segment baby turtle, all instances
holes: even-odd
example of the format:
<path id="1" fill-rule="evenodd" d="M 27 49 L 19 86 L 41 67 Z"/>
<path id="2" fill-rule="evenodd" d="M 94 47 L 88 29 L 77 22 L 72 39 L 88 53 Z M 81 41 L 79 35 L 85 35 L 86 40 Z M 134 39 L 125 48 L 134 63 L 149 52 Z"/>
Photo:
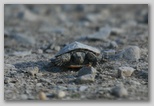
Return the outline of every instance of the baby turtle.
<path id="1" fill-rule="evenodd" d="M 75 41 L 75 42 L 72 43 L 67 45 L 63 48 L 56 54 L 54 59 L 51 59 L 51 61 L 55 66 L 59 66 L 73 68 L 77 68 L 82 67 L 87 65 L 90 66 L 88 65 L 96 66 L 99 59 L 96 57 L 100 54 L 100 50 L 94 47 L 89 46 Z"/>

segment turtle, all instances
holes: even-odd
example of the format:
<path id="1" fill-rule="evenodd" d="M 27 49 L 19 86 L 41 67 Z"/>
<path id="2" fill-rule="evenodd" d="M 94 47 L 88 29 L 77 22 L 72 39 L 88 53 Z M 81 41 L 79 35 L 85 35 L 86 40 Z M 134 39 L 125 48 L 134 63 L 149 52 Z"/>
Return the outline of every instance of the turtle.
<path id="1" fill-rule="evenodd" d="M 73 68 L 77 68 L 85 66 L 96 66 L 99 60 L 98 56 L 100 55 L 100 50 L 94 47 L 75 41 L 75 42 L 69 44 L 64 47 L 56 54 L 55 53 L 55 58 L 52 58 L 51 61 L 55 66 L 66 67 Z"/>

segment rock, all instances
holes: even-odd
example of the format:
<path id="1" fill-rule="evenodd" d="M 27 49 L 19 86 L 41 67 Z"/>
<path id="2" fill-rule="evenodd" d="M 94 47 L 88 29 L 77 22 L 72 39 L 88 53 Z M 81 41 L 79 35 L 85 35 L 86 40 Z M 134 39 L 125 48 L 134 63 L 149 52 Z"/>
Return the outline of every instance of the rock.
<path id="1" fill-rule="evenodd" d="M 41 73 L 36 73 L 37 78 L 38 77 L 42 77 L 43 74 Z"/>
<path id="2" fill-rule="evenodd" d="M 53 43 L 50 47 L 50 49 L 58 51 L 61 49 L 60 46 L 58 46 L 54 44 Z"/>
<path id="3" fill-rule="evenodd" d="M 128 95 L 127 89 L 125 89 L 123 85 L 118 85 L 114 87 L 111 89 L 111 94 L 117 97 L 127 97 Z"/>
<path id="4" fill-rule="evenodd" d="M 57 96 L 58 98 L 62 98 L 66 96 L 66 93 L 63 91 L 57 91 Z"/>
<path id="5" fill-rule="evenodd" d="M 37 83 L 36 86 L 38 87 L 42 86 L 42 83 Z"/>
<path id="6" fill-rule="evenodd" d="M 37 67 L 35 67 L 31 69 L 28 69 L 28 71 L 33 77 L 39 72 L 39 68 Z"/>
<path id="7" fill-rule="evenodd" d="M 122 78 L 129 77 L 131 76 L 135 69 L 131 67 L 119 67 L 118 72 L 118 76 Z"/>
<path id="8" fill-rule="evenodd" d="M 102 59 L 108 59 L 114 56 L 115 54 L 115 50 L 114 50 L 110 49 L 112 50 L 103 51 Z"/>
<path id="9" fill-rule="evenodd" d="M 112 28 L 111 33 L 111 35 L 118 35 L 124 33 L 124 30 L 119 28 Z"/>
<path id="10" fill-rule="evenodd" d="M 46 94 L 45 93 L 41 91 L 40 93 L 39 91 L 39 99 L 42 100 L 47 100 Z"/>
<path id="11" fill-rule="evenodd" d="M 87 40 L 85 39 L 94 41 L 97 40 L 103 40 L 104 41 L 105 40 L 106 41 L 110 35 L 111 31 L 111 28 L 108 26 L 101 28 L 100 31 L 87 36 L 83 36 L 77 39 L 82 40 Z"/>
<path id="12" fill-rule="evenodd" d="M 94 76 L 97 72 L 95 68 L 91 67 L 84 67 L 80 69 L 78 73 L 78 75 L 79 77 L 87 74 L 94 74 Z"/>
<path id="13" fill-rule="evenodd" d="M 81 76 L 76 79 L 76 82 L 79 83 L 90 83 L 95 81 L 95 75 L 91 74 L 87 74 L 82 76 Z"/>
<path id="14" fill-rule="evenodd" d="M 119 57 L 121 57 L 128 60 L 133 61 L 138 61 L 139 58 L 140 60 L 140 48 L 137 46 L 128 46 L 130 47 L 126 47 L 120 54 L 121 56 Z"/>
<path id="15" fill-rule="evenodd" d="M 46 53 L 53 53 L 53 50 L 49 49 L 45 50 Z"/>
<path id="16" fill-rule="evenodd" d="M 22 100 L 27 100 L 28 98 L 29 97 L 25 94 L 23 94 L 20 96 Z"/>
<path id="17" fill-rule="evenodd" d="M 4 77 L 4 84 L 8 84 L 10 82 L 10 78 L 6 77 L 5 79 Z"/>
<path id="18" fill-rule="evenodd" d="M 53 49 L 57 51 L 61 50 L 60 49 L 60 46 L 54 46 L 54 48 Z"/>
<path id="19" fill-rule="evenodd" d="M 114 41 L 111 41 L 109 44 L 109 48 L 118 48 L 118 44 Z"/>
<path id="20" fill-rule="evenodd" d="M 102 20 L 102 15 L 100 14 L 95 14 L 97 13 L 93 14 L 88 14 L 86 15 L 86 19 L 91 22 L 95 22 L 99 20 Z"/>
<path id="21" fill-rule="evenodd" d="M 81 86 L 79 89 L 79 91 L 83 92 L 84 91 L 89 87 L 87 86 Z"/>
<path id="22" fill-rule="evenodd" d="M 119 37 L 120 38 L 118 38 L 115 40 L 117 44 L 121 44 L 122 45 L 126 43 L 128 41 L 125 39 L 123 39 Z"/>
<path id="23" fill-rule="evenodd" d="M 41 54 L 43 53 L 43 50 L 42 49 L 38 49 L 38 53 Z"/>

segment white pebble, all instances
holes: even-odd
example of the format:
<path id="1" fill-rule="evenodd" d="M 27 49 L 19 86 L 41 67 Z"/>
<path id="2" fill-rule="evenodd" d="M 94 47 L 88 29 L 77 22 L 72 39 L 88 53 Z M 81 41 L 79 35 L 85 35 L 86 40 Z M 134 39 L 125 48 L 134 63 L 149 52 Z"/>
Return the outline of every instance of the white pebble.
<path id="1" fill-rule="evenodd" d="M 82 76 L 88 74 L 94 74 L 94 76 L 97 72 L 95 68 L 91 67 L 84 67 L 80 69 L 78 73 L 78 76 Z"/>
<path id="2" fill-rule="evenodd" d="M 88 83 L 96 81 L 95 80 L 95 75 L 91 74 L 88 74 L 81 76 L 76 79 L 77 82 L 80 83 Z"/>
<path id="3" fill-rule="evenodd" d="M 135 69 L 131 67 L 119 67 L 118 72 L 118 76 L 124 78 L 124 77 L 128 77 L 131 76 Z"/>
<path id="4" fill-rule="evenodd" d="M 58 91 L 57 93 L 57 97 L 60 98 L 62 98 L 66 96 L 66 93 L 63 91 Z"/>

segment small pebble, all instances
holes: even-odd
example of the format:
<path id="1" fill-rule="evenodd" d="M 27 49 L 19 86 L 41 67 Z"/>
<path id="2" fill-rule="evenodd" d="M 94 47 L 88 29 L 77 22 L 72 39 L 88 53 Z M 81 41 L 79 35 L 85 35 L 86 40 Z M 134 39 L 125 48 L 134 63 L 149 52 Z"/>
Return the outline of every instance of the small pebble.
<path id="1" fill-rule="evenodd" d="M 99 14 L 87 14 L 86 19 L 92 22 L 96 22 L 96 20 L 98 20 L 102 19 L 102 16 Z"/>
<path id="2" fill-rule="evenodd" d="M 76 79 L 76 82 L 79 83 L 90 83 L 95 81 L 95 75 L 90 74 L 86 74 L 86 75 L 81 76 Z"/>
<path id="3" fill-rule="evenodd" d="M 113 56 L 115 55 L 115 50 L 109 50 L 107 51 L 103 51 L 102 59 L 108 59 Z"/>
<path id="4" fill-rule="evenodd" d="M 126 43 L 128 41 L 126 39 L 118 38 L 115 40 L 117 44 L 121 44 L 122 45 Z"/>
<path id="5" fill-rule="evenodd" d="M 51 80 L 44 78 L 41 77 L 40 79 L 40 83 L 41 82 L 49 83 L 50 85 L 51 81 Z"/>
<path id="6" fill-rule="evenodd" d="M 32 68 L 29 72 L 33 77 L 39 72 L 39 68 L 37 67 L 33 67 L 35 68 Z"/>
<path id="7" fill-rule="evenodd" d="M 111 41 L 109 45 L 109 48 L 118 48 L 118 44 L 114 41 Z"/>
<path id="8" fill-rule="evenodd" d="M 53 53 L 53 50 L 49 49 L 45 50 L 46 53 Z"/>
<path id="9" fill-rule="evenodd" d="M 41 91 L 40 93 L 39 91 L 39 99 L 42 100 L 47 100 L 46 94 L 45 93 Z"/>
<path id="10" fill-rule="evenodd" d="M 38 77 L 42 77 L 43 74 L 41 73 L 36 73 L 37 78 Z"/>
<path id="11" fill-rule="evenodd" d="M 38 53 L 41 54 L 43 53 L 43 50 L 42 49 L 38 49 Z"/>
<path id="12" fill-rule="evenodd" d="M 57 51 L 61 50 L 60 49 L 60 46 L 54 46 L 54 48 L 53 49 Z"/>
<path id="13" fill-rule="evenodd" d="M 91 67 L 84 67 L 79 70 L 78 75 L 79 77 L 87 74 L 96 74 L 97 72 L 95 68 Z"/>
<path id="14" fill-rule="evenodd" d="M 112 28 L 111 33 L 111 35 L 118 35 L 124 33 L 124 30 L 119 28 Z"/>
<path id="15" fill-rule="evenodd" d="M 118 76 L 122 78 L 129 77 L 131 76 L 135 69 L 131 67 L 119 67 L 118 72 Z"/>
<path id="16" fill-rule="evenodd" d="M 89 87 L 87 86 L 81 86 L 79 89 L 79 91 L 83 92 L 84 91 Z"/>
<path id="17" fill-rule="evenodd" d="M 127 97 L 128 95 L 127 89 L 125 89 L 123 85 L 118 85 L 114 87 L 111 89 L 111 94 L 117 97 Z"/>
<path id="18" fill-rule="evenodd" d="M 28 99 L 27 95 L 23 94 L 21 96 L 22 101 L 23 100 L 27 100 Z"/>
<path id="19" fill-rule="evenodd" d="M 6 77 L 5 79 L 4 77 L 4 84 L 8 84 L 10 82 L 10 78 Z"/>
<path id="20" fill-rule="evenodd" d="M 42 86 L 42 83 L 37 83 L 36 85 L 37 87 Z"/>
<path id="21" fill-rule="evenodd" d="M 66 93 L 63 91 L 57 91 L 57 96 L 58 98 L 62 98 L 66 96 Z"/>

